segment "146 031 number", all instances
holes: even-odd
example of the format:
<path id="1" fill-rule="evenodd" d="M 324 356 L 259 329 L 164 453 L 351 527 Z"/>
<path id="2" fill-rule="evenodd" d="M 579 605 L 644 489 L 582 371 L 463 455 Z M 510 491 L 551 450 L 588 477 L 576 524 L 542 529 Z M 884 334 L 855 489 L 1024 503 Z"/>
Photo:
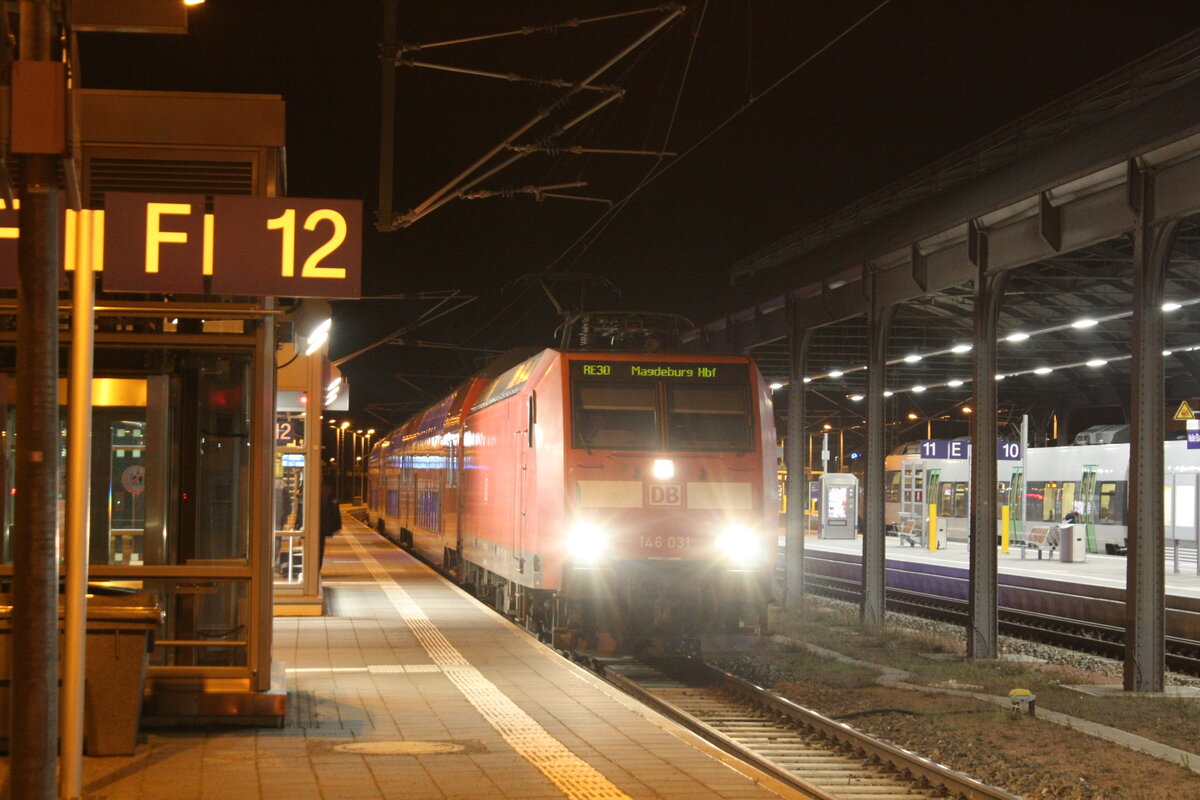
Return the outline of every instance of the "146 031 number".
<path id="1" fill-rule="evenodd" d="M 658 536 L 640 536 L 640 546 L 644 549 L 651 549 L 660 550 L 665 548 L 670 550 L 683 549 L 688 549 L 691 545 L 689 536 Z"/>

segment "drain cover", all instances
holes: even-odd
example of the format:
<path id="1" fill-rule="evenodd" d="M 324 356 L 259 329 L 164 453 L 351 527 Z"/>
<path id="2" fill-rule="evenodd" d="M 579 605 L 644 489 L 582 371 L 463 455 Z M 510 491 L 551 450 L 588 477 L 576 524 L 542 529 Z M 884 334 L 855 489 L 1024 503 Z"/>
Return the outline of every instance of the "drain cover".
<path id="1" fill-rule="evenodd" d="M 392 741 L 373 741 L 352 743 L 334 746 L 333 750 L 337 752 L 345 752 L 369 755 L 422 755 L 441 754 L 461 752 L 466 749 L 464 745 L 452 742 L 396 740 Z"/>

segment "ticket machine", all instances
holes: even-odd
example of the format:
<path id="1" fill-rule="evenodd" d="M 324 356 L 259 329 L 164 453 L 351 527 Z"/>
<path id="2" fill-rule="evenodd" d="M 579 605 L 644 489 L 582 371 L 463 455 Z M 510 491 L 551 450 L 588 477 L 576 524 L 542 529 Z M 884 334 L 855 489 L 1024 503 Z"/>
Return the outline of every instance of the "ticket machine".
<path id="1" fill-rule="evenodd" d="M 858 478 L 852 474 L 838 473 L 826 473 L 819 476 L 819 539 L 855 539 L 858 514 Z"/>

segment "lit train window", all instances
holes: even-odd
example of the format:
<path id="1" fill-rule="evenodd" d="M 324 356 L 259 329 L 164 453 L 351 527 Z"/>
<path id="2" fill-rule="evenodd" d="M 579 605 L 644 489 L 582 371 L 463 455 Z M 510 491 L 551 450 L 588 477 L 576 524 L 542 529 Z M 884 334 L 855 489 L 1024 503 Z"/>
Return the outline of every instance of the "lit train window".
<path id="1" fill-rule="evenodd" d="M 968 482 L 954 482 L 954 516 L 964 518 L 968 516 L 969 499 L 968 486 Z"/>
<path id="2" fill-rule="evenodd" d="M 901 472 L 898 470 L 887 470 L 885 474 L 884 488 L 885 492 L 885 502 L 892 503 L 898 503 L 900 500 L 900 494 Z"/>
<path id="3" fill-rule="evenodd" d="M 1126 482 L 1100 482 L 1098 496 L 1098 506 L 1096 524 L 1126 524 L 1125 504 Z"/>
<path id="4" fill-rule="evenodd" d="M 1059 489 L 1057 481 L 1049 481 L 1044 484 L 1043 495 L 1039 518 L 1043 521 L 1056 521 L 1061 518 L 1058 508 Z"/>
<path id="5" fill-rule="evenodd" d="M 753 424 L 749 412 L 748 392 L 741 386 L 711 386 L 667 385 L 667 446 L 669 450 L 744 451 L 753 449 Z"/>
<path id="6" fill-rule="evenodd" d="M 577 448 L 646 450 L 659 448 L 659 434 L 656 391 L 654 385 L 620 384 L 586 385 L 575 386 L 575 405 L 573 418 L 574 444 Z"/>

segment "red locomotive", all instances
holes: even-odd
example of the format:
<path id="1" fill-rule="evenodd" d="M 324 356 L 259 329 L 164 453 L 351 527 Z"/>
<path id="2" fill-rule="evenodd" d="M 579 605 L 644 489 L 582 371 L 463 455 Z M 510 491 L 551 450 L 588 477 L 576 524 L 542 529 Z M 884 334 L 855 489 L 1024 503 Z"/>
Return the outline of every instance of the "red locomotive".
<path id="1" fill-rule="evenodd" d="M 775 435 L 770 392 L 752 361 L 743 356 L 664 352 L 662 329 L 644 316 L 587 315 L 574 326 L 587 350 L 559 348 L 508 354 L 379 442 L 370 453 L 368 503 L 371 524 L 447 572 L 496 607 L 562 647 L 638 649 L 652 636 L 688 637 L 712 629 L 763 624 L 777 518 Z"/>

